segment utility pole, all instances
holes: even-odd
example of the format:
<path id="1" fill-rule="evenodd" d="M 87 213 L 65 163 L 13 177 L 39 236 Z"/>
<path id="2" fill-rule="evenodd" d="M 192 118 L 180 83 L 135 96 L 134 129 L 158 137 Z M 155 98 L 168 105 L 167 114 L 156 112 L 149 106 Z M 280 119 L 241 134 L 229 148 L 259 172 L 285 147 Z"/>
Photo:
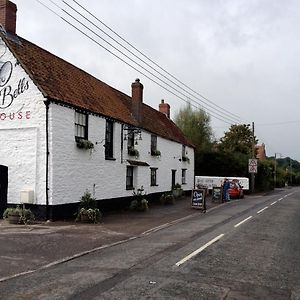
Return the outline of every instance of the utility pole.
<path id="1" fill-rule="evenodd" d="M 256 153 L 255 148 L 255 144 L 254 127 L 254 122 L 252 122 L 252 159 L 256 159 L 256 155 L 254 154 Z M 254 193 L 255 191 L 255 174 L 253 171 L 251 174 L 251 193 Z"/>

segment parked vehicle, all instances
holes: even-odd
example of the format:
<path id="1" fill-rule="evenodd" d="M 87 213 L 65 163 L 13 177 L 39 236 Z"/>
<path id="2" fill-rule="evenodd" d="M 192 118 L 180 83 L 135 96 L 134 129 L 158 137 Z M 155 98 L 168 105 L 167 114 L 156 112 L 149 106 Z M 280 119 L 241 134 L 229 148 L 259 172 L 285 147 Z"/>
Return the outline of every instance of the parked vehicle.
<path id="1" fill-rule="evenodd" d="M 230 182 L 230 186 L 229 193 L 230 198 L 242 198 L 244 197 L 243 188 L 240 184 L 238 180 L 234 180 Z"/>

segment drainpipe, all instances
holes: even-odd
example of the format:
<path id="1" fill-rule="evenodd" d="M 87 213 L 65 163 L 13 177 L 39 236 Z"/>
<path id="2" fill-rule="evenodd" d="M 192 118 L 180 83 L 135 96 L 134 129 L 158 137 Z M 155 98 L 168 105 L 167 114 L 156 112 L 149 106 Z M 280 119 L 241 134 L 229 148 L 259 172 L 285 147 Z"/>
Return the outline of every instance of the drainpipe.
<path id="1" fill-rule="evenodd" d="M 46 110 L 46 219 L 49 220 L 49 197 L 48 193 L 49 189 L 49 131 L 48 127 L 49 121 L 49 100 L 47 100 L 46 102 L 45 100 Z"/>

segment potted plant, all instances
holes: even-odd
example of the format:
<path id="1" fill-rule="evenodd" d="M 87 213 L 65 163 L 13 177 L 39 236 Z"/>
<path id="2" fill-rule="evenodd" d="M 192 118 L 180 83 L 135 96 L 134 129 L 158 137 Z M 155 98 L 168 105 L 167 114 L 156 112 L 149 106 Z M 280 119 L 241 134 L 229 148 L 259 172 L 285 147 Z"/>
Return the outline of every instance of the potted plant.
<path id="1" fill-rule="evenodd" d="M 153 150 L 151 150 L 151 155 L 154 156 L 161 156 L 161 152 L 159 150 L 155 149 Z"/>
<path id="2" fill-rule="evenodd" d="M 188 162 L 189 164 L 190 160 L 187 156 L 183 156 L 182 159 L 182 161 L 187 162 Z"/>
<path id="3" fill-rule="evenodd" d="M 180 198 L 178 197 L 182 196 L 183 192 L 182 188 L 181 190 L 181 185 L 178 183 L 176 183 L 173 188 L 172 191 L 172 193 L 175 198 Z"/>
<path id="4" fill-rule="evenodd" d="M 96 199 L 92 197 L 90 192 L 88 191 L 87 190 L 81 198 L 80 201 L 79 209 L 76 215 L 76 221 L 79 221 L 89 223 L 97 223 L 101 221 L 102 215 L 100 211 L 97 207 L 97 203 Z"/>
<path id="5" fill-rule="evenodd" d="M 128 150 L 128 155 L 138 157 L 139 155 L 139 151 L 133 147 L 129 147 Z"/>
<path id="6" fill-rule="evenodd" d="M 161 204 L 166 205 L 173 204 L 171 205 L 175 204 L 175 199 L 172 193 L 165 193 L 161 195 L 160 200 Z"/>
<path id="7" fill-rule="evenodd" d="M 94 148 L 94 144 L 90 141 L 85 139 L 79 138 L 80 139 L 76 139 L 76 143 L 78 148 L 83 149 L 87 149 L 85 150 L 92 149 Z"/>
<path id="8" fill-rule="evenodd" d="M 18 204 L 16 207 L 7 208 L 4 212 L 3 215 L 3 219 L 7 219 L 8 220 L 10 224 L 26 224 L 34 220 L 34 215 L 30 209 L 26 209 L 24 205 L 21 208 Z"/>
<path id="9" fill-rule="evenodd" d="M 148 206 L 148 202 L 146 198 L 145 199 L 146 194 L 145 194 L 143 186 L 140 186 L 142 187 L 136 190 L 138 191 L 133 190 L 134 200 L 131 201 L 130 208 L 131 210 L 140 211 L 147 211 L 149 207 Z"/>

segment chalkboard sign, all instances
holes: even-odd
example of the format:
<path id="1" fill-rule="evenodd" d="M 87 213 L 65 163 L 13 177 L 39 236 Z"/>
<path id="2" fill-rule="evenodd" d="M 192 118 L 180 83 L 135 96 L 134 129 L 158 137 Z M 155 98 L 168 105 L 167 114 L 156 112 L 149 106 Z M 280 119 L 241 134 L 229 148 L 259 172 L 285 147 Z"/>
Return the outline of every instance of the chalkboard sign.
<path id="1" fill-rule="evenodd" d="M 192 192 L 191 204 L 192 208 L 200 209 L 205 210 L 206 210 L 205 195 L 205 190 L 203 189 L 193 189 Z"/>
<path id="2" fill-rule="evenodd" d="M 220 187 L 213 187 L 212 194 L 212 201 L 215 202 L 222 202 L 222 188 Z"/>

